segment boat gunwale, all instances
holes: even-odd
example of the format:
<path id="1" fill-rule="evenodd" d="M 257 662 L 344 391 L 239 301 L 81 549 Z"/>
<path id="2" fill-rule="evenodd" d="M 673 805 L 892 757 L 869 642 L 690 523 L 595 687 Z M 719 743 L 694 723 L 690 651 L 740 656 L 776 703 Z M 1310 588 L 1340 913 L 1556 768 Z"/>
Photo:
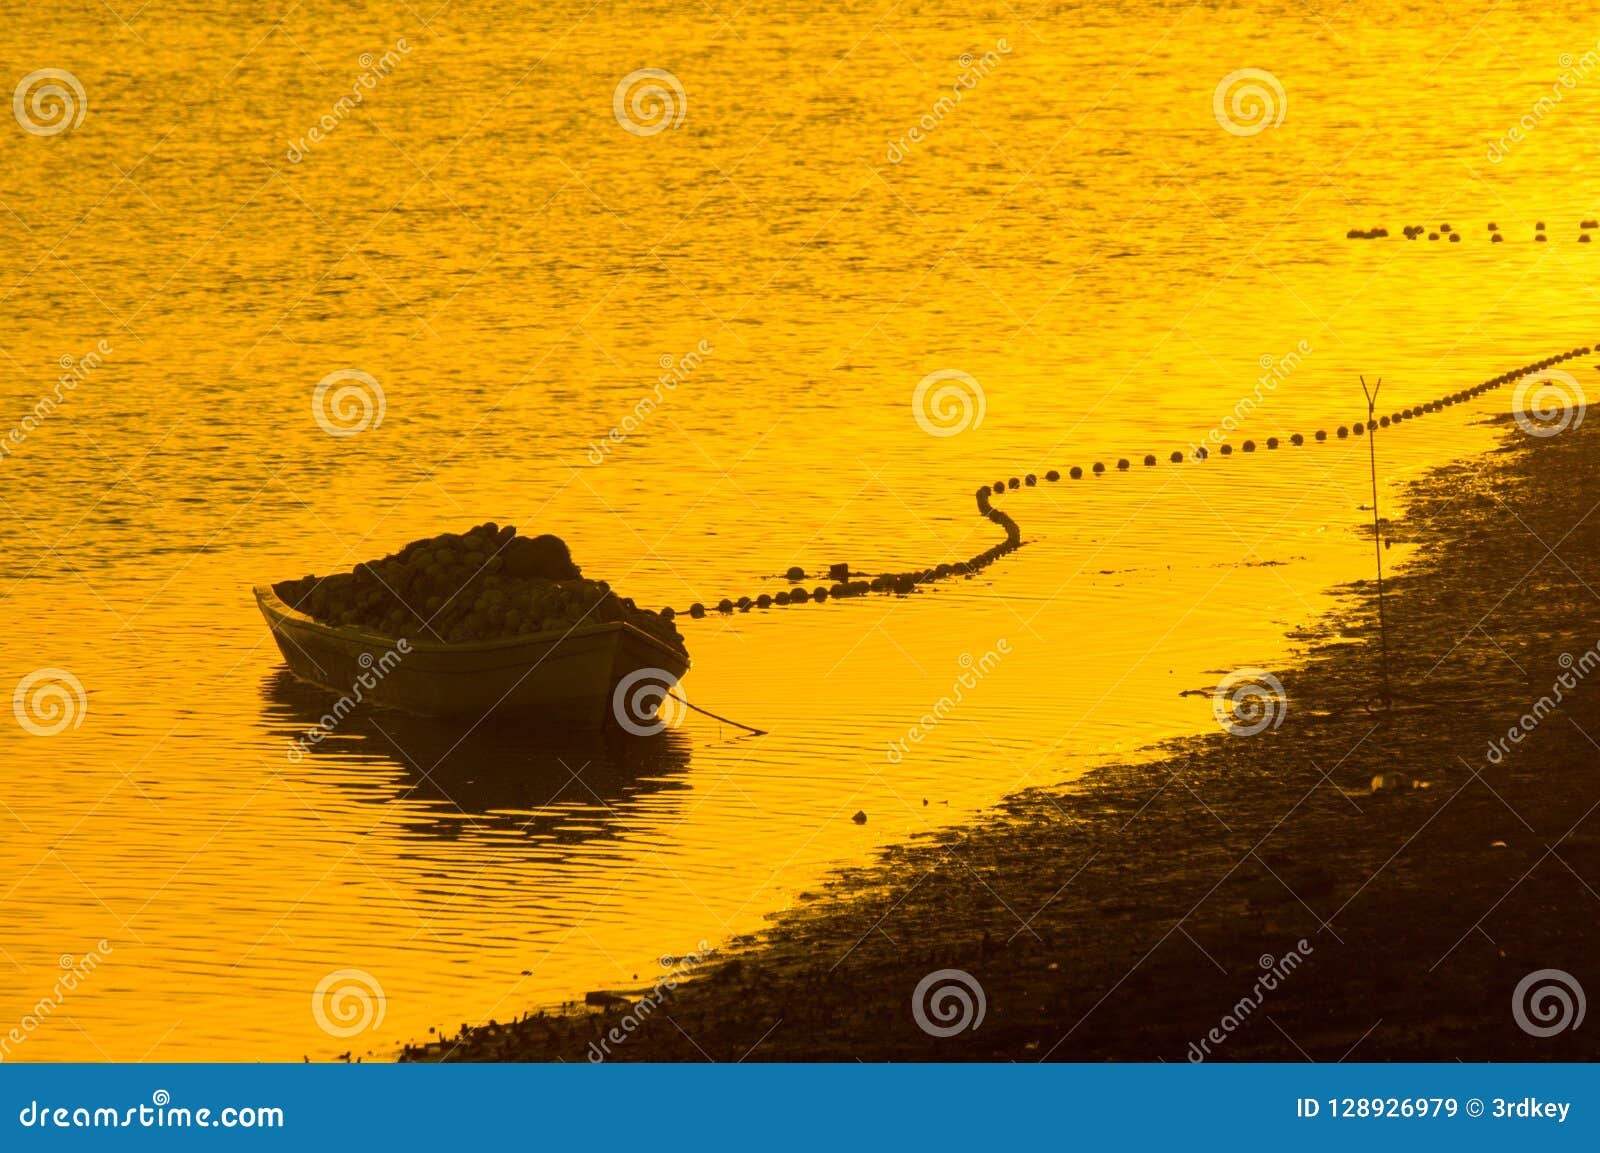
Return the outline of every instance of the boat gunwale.
<path id="1" fill-rule="evenodd" d="M 541 645 L 548 648 L 568 638 L 580 638 L 616 632 L 623 632 L 680 660 L 686 669 L 691 665 L 688 653 L 626 621 L 603 622 L 491 640 L 455 643 L 394 637 L 355 626 L 332 626 L 319 621 L 282 600 L 270 584 L 254 586 L 253 591 L 259 607 L 271 617 L 288 621 L 328 638 L 359 643 L 364 646 L 379 645 L 393 649 L 403 639 L 410 650 L 438 654 L 490 653 Z M 275 631 L 278 620 L 271 620 Z"/>

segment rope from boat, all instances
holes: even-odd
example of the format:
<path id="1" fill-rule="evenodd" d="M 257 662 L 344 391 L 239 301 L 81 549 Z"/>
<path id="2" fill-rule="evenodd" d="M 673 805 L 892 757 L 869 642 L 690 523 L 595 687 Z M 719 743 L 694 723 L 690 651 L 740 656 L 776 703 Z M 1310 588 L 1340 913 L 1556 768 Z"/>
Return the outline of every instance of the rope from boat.
<path id="1" fill-rule="evenodd" d="M 1005 540 L 965 561 L 938 564 L 924 569 L 880 574 L 868 580 L 841 579 L 832 586 L 807 590 L 802 584 L 775 594 L 762 594 L 756 597 L 725 598 L 710 608 L 696 601 L 685 614 L 699 620 L 714 611 L 727 615 L 737 611 L 852 597 L 876 591 L 905 595 L 924 583 L 974 574 L 1024 545 L 1017 522 L 992 504 L 994 496 L 1039 484 L 1039 476 L 1033 473 L 980 487 L 975 494 L 979 514 L 1005 529 Z M 1359 436 L 1431 414 L 1526 377 L 1543 372 L 1564 361 L 1589 354 L 1595 349 L 1584 346 L 1514 369 L 1479 384 L 1375 419 L 1370 418 L 1335 428 L 1335 439 Z M 1168 458 L 1171 464 L 1197 464 L 1209 458 L 1210 452 L 1202 445 L 1189 454 L 1175 449 Z M 1309 440 L 1323 444 L 1330 439 L 1326 429 L 1318 429 Z M 1114 467 L 1120 472 L 1131 471 L 1131 458 L 1118 458 Z M 1297 432 L 1288 438 L 1294 447 L 1306 446 L 1308 438 Z M 1255 453 L 1258 445 L 1249 438 L 1240 444 L 1241 453 Z M 1044 473 L 1044 481 L 1055 484 L 1063 477 L 1057 469 Z M 1073 465 L 1066 474 L 1072 480 L 1082 479 L 1085 469 Z M 1100 476 L 1108 472 L 1105 462 L 1095 462 L 1089 472 Z M 1267 451 L 1277 450 L 1282 442 L 1276 436 L 1264 441 Z M 1145 467 L 1158 466 L 1156 454 L 1144 454 L 1142 458 Z M 1234 453 L 1232 444 L 1222 443 L 1217 454 L 1226 457 Z M 670 619 L 683 615 L 668 607 L 661 612 Z"/>
<path id="2" fill-rule="evenodd" d="M 668 691 L 666 695 L 684 706 L 718 721 L 743 730 L 754 735 L 767 735 L 768 731 L 752 727 L 732 720 L 692 703 L 682 696 L 674 692 Z"/>

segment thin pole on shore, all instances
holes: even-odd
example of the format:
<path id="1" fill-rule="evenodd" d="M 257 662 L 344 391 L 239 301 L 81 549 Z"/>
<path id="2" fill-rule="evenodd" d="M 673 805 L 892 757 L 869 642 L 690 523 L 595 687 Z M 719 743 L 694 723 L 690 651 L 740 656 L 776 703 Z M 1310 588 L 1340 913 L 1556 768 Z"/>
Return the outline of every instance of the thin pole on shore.
<path id="1" fill-rule="evenodd" d="M 1384 598 L 1382 557 L 1383 545 L 1381 537 L 1375 450 L 1376 423 L 1375 412 L 1381 378 L 1369 389 L 1363 375 L 1360 379 L 1367 402 L 1369 415 L 1367 431 L 1370 463 L 1375 552 L 1377 576 L 1383 706 L 1386 710 L 1392 708 L 1392 694 L 1389 676 L 1386 619 Z"/>

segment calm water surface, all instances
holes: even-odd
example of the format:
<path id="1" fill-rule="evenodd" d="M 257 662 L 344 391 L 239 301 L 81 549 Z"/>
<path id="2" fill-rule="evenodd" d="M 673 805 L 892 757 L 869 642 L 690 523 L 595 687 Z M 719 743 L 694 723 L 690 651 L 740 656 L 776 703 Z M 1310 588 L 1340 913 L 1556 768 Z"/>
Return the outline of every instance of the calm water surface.
<path id="1" fill-rule="evenodd" d="M 87 113 L 73 130 L 45 137 L 0 124 L 3 420 L 20 423 L 70 363 L 108 348 L 57 409 L 0 459 L 5 685 L 41 668 L 70 670 L 86 693 L 78 725 L 52 737 L 0 726 L 0 1028 L 25 1020 L 71 961 L 106 941 L 110 956 L 9 1054 L 14 1059 L 326 1058 L 348 1048 L 384 1056 L 428 1031 L 655 978 L 661 958 L 729 941 L 880 846 L 963 821 L 1019 787 L 1060 782 L 1162 738 L 1214 728 L 1206 690 L 1227 670 L 1291 657 L 1285 634 L 1328 608 L 1330 587 L 1368 573 L 1366 444 L 1358 439 L 1173 469 L 1165 458 L 1219 425 L 1271 365 L 1290 365 L 1232 438 L 1307 435 L 1363 415 L 1356 374 L 1382 375 L 1386 411 L 1594 339 L 1596 247 L 1573 242 L 1596 203 L 1590 138 L 1600 84 L 1582 78 L 1497 165 L 1485 154 L 1595 41 L 1589 8 L 1577 4 L 1348 5 L 1320 20 L 1293 6 L 1043 5 L 1024 22 L 1009 5 L 747 5 L 720 18 L 696 5 L 447 4 L 426 23 L 404 4 L 270 9 L 156 0 L 122 23 L 106 8 L 9 6 L 0 19 L 8 86 L 36 68 L 66 68 L 82 83 Z M 349 566 L 421 536 L 490 519 L 563 535 L 586 570 L 650 605 L 755 595 L 791 564 L 884 571 L 967 557 L 998 539 L 970 501 L 977 483 L 1123 456 L 1134 471 L 1005 497 L 1031 544 L 974 579 L 917 594 L 687 622 L 691 700 L 771 731 L 758 739 L 698 718 L 651 741 L 547 741 L 379 715 L 351 722 L 299 763 L 285 753 L 326 702 L 288 682 L 249 595 L 252 583 Z M 1381 437 L 1387 480 L 1488 448 L 1504 391 Z M 919 428 L 910 401 L 919 379 L 945 368 L 970 374 L 984 392 L 982 424 L 945 438 Z M 682 86 L 682 123 L 650 136 L 626 132 L 612 109 L 617 81 L 638 68 L 668 69 Z M 1284 87 L 1283 124 L 1253 136 L 1223 130 L 1212 90 L 1240 68 L 1268 69 Z M 370 374 L 385 395 L 381 425 L 330 437 L 311 413 L 316 382 L 348 368 Z M 382 988 L 383 1019 L 350 1039 L 325 1032 L 311 1006 L 320 980 L 350 968 Z M 887 752 L 977 658 L 1010 650 L 907 757 Z M 703 341 L 706 352 L 620 440 L 597 447 Z M 1402 242 L 1400 227 L 1449 220 L 1463 243 Z M 1391 240 L 1346 242 L 1345 229 L 1379 224 Z"/>

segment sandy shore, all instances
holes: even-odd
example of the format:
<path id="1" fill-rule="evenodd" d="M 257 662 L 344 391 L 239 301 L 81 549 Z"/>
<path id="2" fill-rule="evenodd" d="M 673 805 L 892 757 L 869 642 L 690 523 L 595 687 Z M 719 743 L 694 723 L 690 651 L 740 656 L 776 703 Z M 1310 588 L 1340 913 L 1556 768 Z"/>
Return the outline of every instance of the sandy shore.
<path id="1" fill-rule="evenodd" d="M 1513 1016 L 1513 989 L 1531 971 L 1560 968 L 1600 993 L 1600 653 L 1600 428 L 1593 422 L 1548 438 L 1529 438 L 1507 420 L 1506 447 L 1485 460 L 1445 468 L 1412 486 L 1395 534 L 1422 543 L 1421 559 L 1387 585 L 1395 710 L 1373 713 L 1376 589 L 1350 587 L 1343 611 L 1308 637 L 1302 666 L 1278 672 L 1289 698 L 1282 726 L 1251 736 L 1219 734 L 1167 749 L 1156 763 L 1103 770 L 1070 787 L 1019 793 L 982 823 L 888 851 L 872 867 L 848 873 L 675 988 L 629 1009 L 549 1014 L 477 1029 L 408 1058 L 463 1060 L 1084 1060 L 1580 1059 L 1594 1055 L 1593 1028 L 1533 1036 Z M 983 990 L 982 1024 L 942 1038 L 924 1030 L 913 1015 L 913 991 L 930 971 L 963 969 Z M 1503 739 L 1525 713 L 1535 722 L 1519 743 Z"/>

